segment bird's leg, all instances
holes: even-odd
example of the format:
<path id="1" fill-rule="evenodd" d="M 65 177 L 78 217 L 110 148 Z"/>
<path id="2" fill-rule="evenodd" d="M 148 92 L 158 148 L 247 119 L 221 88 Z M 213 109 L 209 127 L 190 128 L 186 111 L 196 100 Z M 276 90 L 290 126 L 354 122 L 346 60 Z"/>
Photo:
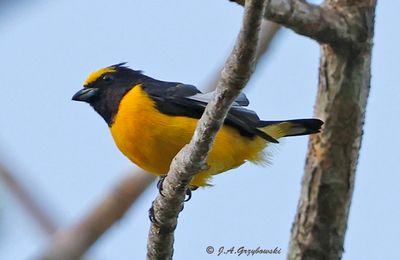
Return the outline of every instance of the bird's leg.
<path id="1" fill-rule="evenodd" d="M 159 193 L 163 198 L 164 196 L 163 192 L 162 194 L 163 187 L 163 183 L 165 179 L 166 176 L 160 176 L 160 177 L 157 183 L 157 187 L 159 191 Z"/>
<path id="2" fill-rule="evenodd" d="M 186 194 L 187 198 L 185 198 L 184 202 L 186 202 L 190 200 L 192 196 L 192 191 L 194 191 L 198 189 L 198 186 L 191 186 L 186 190 Z"/>
<path id="3" fill-rule="evenodd" d="M 153 201 L 151 206 L 149 210 L 148 209 L 149 218 L 151 222 L 157 225 L 158 222 L 157 221 L 154 214 L 154 201 Z"/>
<path id="4" fill-rule="evenodd" d="M 187 196 L 184 201 L 185 202 L 189 201 L 191 199 L 192 195 L 192 191 L 190 187 L 186 190 L 186 196 Z"/>
<path id="5" fill-rule="evenodd" d="M 158 224 L 158 222 L 155 217 L 154 210 L 154 200 L 148 212 L 150 221 L 156 225 Z M 184 202 L 186 202 L 190 200 L 192 196 L 192 191 L 194 191 L 198 189 L 198 186 L 191 186 L 186 190 L 186 194 L 187 198 L 185 198 Z M 164 196 L 162 193 L 162 184 L 165 178 L 165 176 L 162 176 L 158 182 L 157 185 L 158 190 L 159 188 L 160 195 L 164 197 Z M 184 205 L 183 203 L 180 211 L 183 211 L 184 207 Z"/>
<path id="6" fill-rule="evenodd" d="M 200 187 L 196 186 L 191 186 L 193 185 L 189 186 L 189 189 L 192 191 L 194 191 L 198 189 Z"/>
<path id="7" fill-rule="evenodd" d="M 165 197 L 163 193 L 162 194 L 163 187 L 163 183 L 165 179 L 166 176 L 160 176 L 160 177 L 157 183 L 157 187 L 159 191 L 159 194 L 163 197 Z M 192 191 L 197 190 L 198 188 L 198 186 L 190 186 L 186 191 L 187 198 L 185 198 L 184 202 L 186 202 L 190 200 L 192 196 Z"/>
<path id="8" fill-rule="evenodd" d="M 190 188 L 189 187 L 186 191 L 186 196 L 187 196 L 184 201 L 185 202 L 189 201 L 190 200 L 192 196 L 192 192 Z"/>

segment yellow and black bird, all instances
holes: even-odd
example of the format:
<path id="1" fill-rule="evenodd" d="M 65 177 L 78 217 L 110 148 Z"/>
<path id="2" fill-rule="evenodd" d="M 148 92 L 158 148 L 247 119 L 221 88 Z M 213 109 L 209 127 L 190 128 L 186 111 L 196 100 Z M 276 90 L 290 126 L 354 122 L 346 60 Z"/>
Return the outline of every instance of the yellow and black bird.
<path id="1" fill-rule="evenodd" d="M 196 125 L 212 95 L 201 93 L 195 86 L 174 82 L 167 82 L 154 79 L 145 75 L 140 71 L 133 70 L 120 63 L 96 71 L 89 75 L 84 84 L 84 88 L 76 93 L 71 99 L 87 102 L 101 115 L 108 125 L 115 142 L 121 152 L 133 162 L 146 171 L 159 176 L 165 176 L 168 172 L 172 159 L 185 144 L 189 143 L 195 129 Z M 276 121 L 261 121 L 255 112 L 245 108 L 250 103 L 245 95 L 241 94 L 230 109 L 223 126 L 218 133 L 207 160 L 208 169 L 196 175 L 191 183 L 191 187 L 206 186 L 212 176 L 237 167 L 248 161 L 258 164 L 265 162 L 267 158 L 264 151 L 268 143 L 278 143 L 277 139 L 288 136 L 307 135 L 319 132 L 323 122 L 318 119 L 303 119 Z"/>

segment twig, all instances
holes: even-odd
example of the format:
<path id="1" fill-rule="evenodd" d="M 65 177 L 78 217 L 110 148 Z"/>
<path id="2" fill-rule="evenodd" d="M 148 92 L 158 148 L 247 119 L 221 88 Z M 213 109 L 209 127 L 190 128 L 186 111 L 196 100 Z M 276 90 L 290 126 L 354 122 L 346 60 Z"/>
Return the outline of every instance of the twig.
<path id="1" fill-rule="evenodd" d="M 262 23 L 260 31 L 260 39 L 258 45 L 256 56 L 256 62 L 258 63 L 268 52 L 271 43 L 280 29 L 281 29 L 281 25 L 271 21 L 265 20 L 263 20 Z"/>
<path id="2" fill-rule="evenodd" d="M 154 180 L 156 178 L 152 175 L 141 171 L 125 176 L 119 183 L 111 193 L 107 195 L 105 199 L 81 221 L 76 225 L 66 230 L 59 232 L 55 237 L 52 243 L 43 255 L 42 259 L 51 260 L 70 260 L 79 259 L 97 239 L 126 213 L 129 208 Z"/>
<path id="3" fill-rule="evenodd" d="M 29 213 L 32 217 L 38 223 L 41 228 L 47 235 L 51 236 L 55 233 L 57 229 L 57 225 L 53 218 L 48 215 L 39 205 L 35 200 L 31 193 L 27 191 L 27 190 L 18 180 L 11 171 L 4 166 L 0 164 L 0 175 L 7 187 L 11 189 L 12 191 Z"/>
<path id="4" fill-rule="evenodd" d="M 329 5 L 317 5 L 311 4 L 303 0 L 268 0 L 264 18 L 273 21 L 291 29 L 300 34 L 316 40 L 321 43 L 326 43 L 335 44 L 342 43 L 353 44 L 366 41 L 367 32 L 359 16 L 355 17 L 348 14 L 347 9 L 341 8 L 332 9 Z M 244 5 L 245 0 L 228 0 L 239 4 Z"/>
<path id="5" fill-rule="evenodd" d="M 256 57 L 256 61 L 257 65 L 260 60 L 261 60 L 263 56 L 267 54 L 271 43 L 277 33 L 281 27 L 280 25 L 270 21 L 264 20 L 261 25 L 260 32 L 260 37 L 257 49 Z M 221 73 L 220 74 L 221 69 L 219 69 L 209 78 L 211 78 L 204 89 L 204 92 L 209 92 L 215 90 L 216 87 L 220 79 Z"/>
<path id="6" fill-rule="evenodd" d="M 171 259 L 173 252 L 174 231 L 177 225 L 177 218 L 179 213 L 182 208 L 186 190 L 193 176 L 201 170 L 206 168 L 206 159 L 217 132 L 223 123 L 225 117 L 232 103 L 246 84 L 254 70 L 257 44 L 262 15 L 265 7 L 265 1 L 255 0 L 248 0 L 246 2 L 242 28 L 239 35 L 233 51 L 225 65 L 219 82 L 214 97 L 207 106 L 203 115 L 199 121 L 191 142 L 181 150 L 172 162 L 170 170 L 163 184 L 163 191 L 164 197 L 159 195 L 153 203 L 154 214 L 157 224 L 152 223 L 149 233 L 147 259 Z"/>

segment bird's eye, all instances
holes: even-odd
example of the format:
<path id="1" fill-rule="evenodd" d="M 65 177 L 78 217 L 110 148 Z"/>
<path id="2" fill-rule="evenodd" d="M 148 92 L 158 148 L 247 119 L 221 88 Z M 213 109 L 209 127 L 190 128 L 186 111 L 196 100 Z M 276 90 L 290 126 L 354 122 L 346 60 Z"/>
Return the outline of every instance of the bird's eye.
<path id="1" fill-rule="evenodd" d="M 112 75 L 108 74 L 107 74 L 103 76 L 102 79 L 107 82 L 110 82 L 114 80 L 114 77 Z"/>

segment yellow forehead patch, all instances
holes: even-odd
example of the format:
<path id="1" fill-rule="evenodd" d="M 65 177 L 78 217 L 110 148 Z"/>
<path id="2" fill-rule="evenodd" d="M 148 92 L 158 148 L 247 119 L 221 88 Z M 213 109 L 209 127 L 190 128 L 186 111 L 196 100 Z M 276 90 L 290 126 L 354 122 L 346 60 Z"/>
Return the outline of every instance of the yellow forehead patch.
<path id="1" fill-rule="evenodd" d="M 85 87 L 94 82 L 100 77 L 104 74 L 107 73 L 111 72 L 115 72 L 117 70 L 113 67 L 105 67 L 107 68 L 102 68 L 98 70 L 91 73 L 85 81 L 84 83 L 84 87 Z"/>

